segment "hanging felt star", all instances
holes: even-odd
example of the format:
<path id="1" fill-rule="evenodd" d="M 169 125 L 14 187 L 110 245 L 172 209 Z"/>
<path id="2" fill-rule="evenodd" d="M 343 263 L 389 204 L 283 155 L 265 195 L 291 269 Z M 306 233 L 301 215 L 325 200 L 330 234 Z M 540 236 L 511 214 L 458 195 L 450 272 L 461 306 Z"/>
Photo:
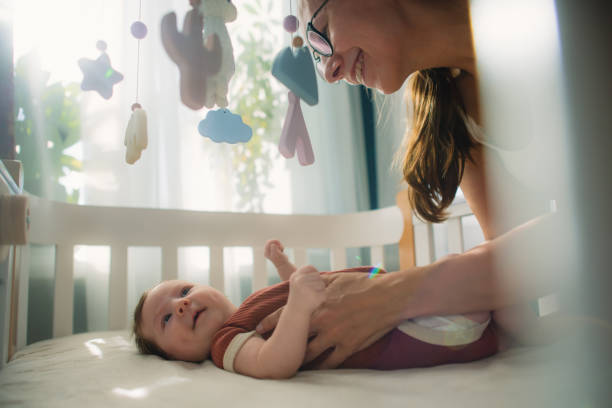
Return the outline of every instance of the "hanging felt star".
<path id="1" fill-rule="evenodd" d="M 94 60 L 83 58 L 78 61 L 79 66 L 84 76 L 81 85 L 81 89 L 85 91 L 94 90 L 98 92 L 104 99 L 111 99 L 113 92 L 113 86 L 123 79 L 123 75 L 112 68 L 108 55 L 104 51 L 96 60 Z"/>

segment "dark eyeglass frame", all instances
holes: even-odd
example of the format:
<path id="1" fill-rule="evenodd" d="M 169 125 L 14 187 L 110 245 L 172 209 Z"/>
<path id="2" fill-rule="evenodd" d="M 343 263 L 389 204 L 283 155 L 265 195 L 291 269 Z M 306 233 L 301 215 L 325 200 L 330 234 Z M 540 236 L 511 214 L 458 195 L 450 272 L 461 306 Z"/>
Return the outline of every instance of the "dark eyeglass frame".
<path id="1" fill-rule="evenodd" d="M 306 32 L 306 36 L 307 40 L 313 51 L 312 52 L 314 60 L 318 63 L 321 62 L 321 56 L 326 57 L 332 56 L 334 51 L 333 46 L 331 42 L 327 36 L 315 28 L 312 23 L 313 21 L 329 0 L 325 0 L 321 5 L 315 12 L 312 17 L 307 26 Z M 327 53 L 321 51 L 311 43 L 309 36 L 309 32 L 311 31 L 321 38 L 321 39 L 327 43 L 331 52 Z"/>

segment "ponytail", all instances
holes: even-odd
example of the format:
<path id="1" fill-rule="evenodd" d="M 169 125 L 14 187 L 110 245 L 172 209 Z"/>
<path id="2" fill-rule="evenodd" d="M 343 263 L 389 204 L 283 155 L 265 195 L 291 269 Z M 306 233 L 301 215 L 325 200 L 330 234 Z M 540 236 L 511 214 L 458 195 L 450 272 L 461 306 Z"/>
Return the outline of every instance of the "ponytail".
<path id="1" fill-rule="evenodd" d="M 452 202 L 462 178 L 466 159 L 472 160 L 470 151 L 475 144 L 465 125 L 465 111 L 462 99 L 449 69 L 445 68 L 436 68 L 416 72 L 411 76 L 408 89 L 406 94 L 411 96 L 413 104 L 413 124 L 407 131 L 405 138 L 408 144 L 402 163 L 404 180 L 409 184 L 408 194 L 410 204 L 420 218 L 430 222 L 442 222 L 448 217 L 445 210 Z"/>

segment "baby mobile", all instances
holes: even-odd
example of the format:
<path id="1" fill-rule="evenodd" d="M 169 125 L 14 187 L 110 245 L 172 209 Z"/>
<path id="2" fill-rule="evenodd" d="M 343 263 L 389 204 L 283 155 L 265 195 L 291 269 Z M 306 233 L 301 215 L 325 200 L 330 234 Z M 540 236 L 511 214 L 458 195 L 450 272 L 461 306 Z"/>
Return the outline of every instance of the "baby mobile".
<path id="1" fill-rule="evenodd" d="M 161 22 L 162 45 L 170 58 L 178 67 L 180 96 L 184 105 L 194 110 L 219 106 L 218 110 L 211 110 L 198 126 L 199 133 L 215 142 L 238 143 L 248 142 L 252 136 L 252 129 L 243 122 L 240 116 L 229 111 L 227 95 L 229 82 L 235 71 L 235 65 L 231 40 L 225 24 L 236 20 L 237 10 L 230 0 L 190 0 L 191 9 L 185 16 L 182 31 L 178 30 L 176 13 L 172 12 L 165 15 Z M 312 106 L 318 104 L 318 92 L 315 70 L 310 54 L 301 37 L 295 34 L 298 28 L 298 19 L 292 14 L 290 1 L 290 14 L 283 20 L 283 26 L 291 35 L 291 45 L 281 50 L 275 57 L 271 74 L 289 89 L 288 96 L 289 105 L 279 141 L 279 151 L 286 158 L 292 158 L 296 152 L 301 166 L 314 163 L 314 154 L 301 108 L 300 99 Z M 135 102 L 131 105 L 132 113 L 125 132 L 126 162 L 134 165 L 148 144 L 146 112 L 139 103 L 140 41 L 147 36 L 147 26 L 141 21 L 143 0 L 139 0 L 139 19 L 130 26 L 131 33 L 138 41 Z M 123 79 L 123 75 L 113 69 L 106 51 L 107 46 L 104 41 L 98 41 L 97 47 L 102 53 L 96 60 L 80 59 L 78 63 L 84 76 L 81 86 L 82 90 L 95 90 L 105 99 L 111 99 L 114 85 Z"/>
<path id="2" fill-rule="evenodd" d="M 161 27 L 162 43 L 170 59 L 178 66 L 181 102 L 195 111 L 203 107 L 212 108 L 216 105 L 221 109 L 209 111 L 205 119 L 198 124 L 198 132 L 216 142 L 236 143 L 249 141 L 252 136 L 252 129 L 243 122 L 240 116 L 229 112 L 227 95 L 229 82 L 235 71 L 235 67 L 232 44 L 225 24 L 234 21 L 237 17 L 236 7 L 228 0 L 190 0 L 191 9 L 185 16 L 182 32 L 178 30 L 176 15 L 173 11 L 162 18 Z"/>
<path id="3" fill-rule="evenodd" d="M 286 158 L 292 158 L 297 150 L 299 163 L 303 166 L 313 164 L 315 160 L 313 150 L 300 105 L 300 98 L 312 106 L 318 104 L 318 91 L 315 70 L 310 54 L 301 37 L 293 34 L 298 30 L 298 20 L 292 13 L 292 8 L 290 0 L 290 15 L 286 16 L 283 21 L 284 29 L 291 34 L 291 46 L 280 51 L 275 58 L 271 73 L 275 77 L 289 89 L 288 96 L 289 106 L 283 126 L 279 143 L 279 151 Z"/>
<path id="4" fill-rule="evenodd" d="M 141 21 L 142 15 L 142 0 L 139 0 L 139 19 L 131 25 L 130 30 L 132 35 L 138 40 L 137 51 L 136 88 L 135 102 L 131 106 L 132 113 L 127 126 L 125 134 L 124 143 L 126 147 L 126 155 L 125 159 L 128 164 L 134 164 L 141 156 L 142 150 L 146 149 L 148 143 L 147 126 L 147 118 L 146 113 L 139 102 L 140 66 L 140 41 L 146 37 L 148 31 L 146 25 Z"/>
<path id="5" fill-rule="evenodd" d="M 141 21 L 142 9 L 142 0 L 139 0 L 139 20 L 133 23 L 130 29 L 132 34 L 138 41 L 136 84 L 136 101 L 131 107 L 132 113 L 126 129 L 124 141 L 126 148 L 126 155 L 125 159 L 128 164 L 133 164 L 141 157 L 141 153 L 148 145 L 147 126 L 147 118 L 146 113 L 138 102 L 139 88 L 140 46 L 140 42 L 147 34 L 147 26 Z M 105 41 L 99 40 L 96 45 L 97 49 L 103 53 L 95 60 L 83 58 L 78 60 L 78 64 L 83 74 L 81 89 L 85 91 L 96 91 L 105 99 L 111 99 L 113 92 L 113 86 L 123 79 L 123 75 L 119 72 L 112 68 L 108 54 L 106 53 L 107 45 Z"/>

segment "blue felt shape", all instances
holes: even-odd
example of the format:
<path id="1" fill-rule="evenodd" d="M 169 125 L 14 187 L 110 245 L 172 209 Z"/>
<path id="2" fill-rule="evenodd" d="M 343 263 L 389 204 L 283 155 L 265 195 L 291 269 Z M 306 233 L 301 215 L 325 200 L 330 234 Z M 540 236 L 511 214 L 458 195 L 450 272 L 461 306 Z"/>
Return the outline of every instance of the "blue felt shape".
<path id="1" fill-rule="evenodd" d="M 278 53 L 274 60 L 271 72 L 273 76 L 286 86 L 296 95 L 310 105 L 316 105 L 318 102 L 318 90 L 315 69 L 310 53 L 306 47 L 298 48 L 295 54 L 290 47 L 286 47 Z"/>
<path id="2" fill-rule="evenodd" d="M 111 99 L 113 92 L 113 86 L 123 79 L 123 75 L 112 68 L 108 55 L 103 52 L 97 60 L 92 60 L 83 58 L 78 60 L 78 64 L 84 76 L 81 85 L 81 89 L 86 91 L 93 90 L 97 91 L 104 99 Z"/>
<path id="3" fill-rule="evenodd" d="M 233 144 L 238 143 L 244 143 L 249 141 L 252 136 L 252 130 L 248 125 L 244 124 L 240 115 L 234 114 L 227 109 L 220 109 L 208 112 L 206 118 L 199 123 L 198 130 L 201 135 L 209 138 L 215 142 L 219 143 L 224 142 Z"/>

